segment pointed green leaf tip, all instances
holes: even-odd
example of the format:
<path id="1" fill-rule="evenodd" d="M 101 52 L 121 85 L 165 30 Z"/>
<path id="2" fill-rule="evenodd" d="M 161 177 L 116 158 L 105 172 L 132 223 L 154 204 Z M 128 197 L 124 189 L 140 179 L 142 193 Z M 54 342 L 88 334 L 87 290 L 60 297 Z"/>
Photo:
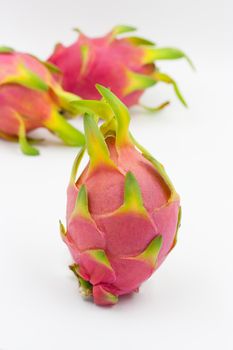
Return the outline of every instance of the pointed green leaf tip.
<path id="1" fill-rule="evenodd" d="M 80 215 L 87 218 L 90 218 L 90 215 L 88 207 L 88 198 L 86 189 L 85 185 L 82 185 L 79 190 L 77 198 L 74 209 L 72 215 L 73 216 Z"/>
<path id="2" fill-rule="evenodd" d="M 92 291 L 93 287 L 92 287 L 91 283 L 90 283 L 82 278 L 81 276 L 78 276 L 79 285 L 80 289 L 80 294 L 84 297 L 88 297 L 92 295 Z"/>
<path id="3" fill-rule="evenodd" d="M 112 30 L 111 33 L 113 37 L 118 36 L 116 35 L 123 34 L 129 32 L 136 31 L 137 29 L 135 27 L 123 25 L 117 25 L 119 26 L 115 26 Z"/>
<path id="4" fill-rule="evenodd" d="M 143 201 L 140 188 L 138 183 L 135 177 L 132 172 L 128 172 L 126 175 L 125 181 L 124 200 L 124 208 L 128 210 L 131 210 L 140 211 L 144 212 L 145 210 L 143 203 Z"/>
<path id="5" fill-rule="evenodd" d="M 118 301 L 118 296 L 115 295 L 111 293 L 106 291 L 105 296 L 106 301 L 107 301 L 113 305 L 117 303 Z"/>
<path id="6" fill-rule="evenodd" d="M 70 269 L 74 274 L 77 278 L 79 282 L 80 292 L 80 294 L 84 297 L 88 297 L 92 295 L 92 287 L 91 283 L 90 283 L 82 278 L 79 273 L 79 266 L 76 264 L 74 264 L 69 266 Z"/>
<path id="7" fill-rule="evenodd" d="M 176 231 L 174 240 L 172 246 L 170 250 L 172 250 L 175 246 L 177 242 L 177 238 L 179 229 L 181 225 L 182 210 L 181 205 L 179 208 L 178 217 Z"/>
<path id="8" fill-rule="evenodd" d="M 128 83 L 124 90 L 125 95 L 126 95 L 138 90 L 143 90 L 152 86 L 155 85 L 156 82 L 154 78 L 149 76 L 133 72 L 133 71 L 128 70 L 127 73 Z"/>
<path id="9" fill-rule="evenodd" d="M 8 75 L 6 79 L 2 81 L 2 84 L 8 84 L 12 83 L 21 85 L 26 87 L 30 89 L 42 91 L 47 91 L 49 87 L 48 86 L 39 76 L 29 69 L 22 63 L 21 62 L 18 66 L 18 70 L 16 75 Z"/>
<path id="10" fill-rule="evenodd" d="M 66 231 L 64 226 L 62 222 L 61 221 L 60 219 L 59 222 L 60 233 L 63 240 L 66 235 Z"/>
<path id="11" fill-rule="evenodd" d="M 136 257 L 136 259 L 148 261 L 147 262 L 154 267 L 156 263 L 158 256 L 160 250 L 162 245 L 162 237 L 163 236 L 159 235 L 152 240 L 143 253 Z"/>
<path id="12" fill-rule="evenodd" d="M 46 61 L 41 61 L 41 62 L 51 73 L 60 74 L 62 73 L 59 67 L 58 67 L 50 62 Z"/>
<path id="13" fill-rule="evenodd" d="M 34 147 L 30 145 L 30 144 L 27 140 L 25 136 L 20 135 L 19 138 L 20 147 L 22 152 L 26 155 L 32 156 L 36 156 L 39 155 L 39 151 Z"/>
<path id="14" fill-rule="evenodd" d="M 145 64 L 150 63 L 156 60 L 171 60 L 176 59 L 185 58 L 192 68 L 195 69 L 193 64 L 189 57 L 182 51 L 176 48 L 161 48 L 145 47 L 144 49 L 145 55 L 144 53 L 143 63 Z"/>
<path id="15" fill-rule="evenodd" d="M 104 138 L 92 116 L 87 114 L 85 114 L 84 119 L 84 126 L 86 142 L 87 149 L 90 159 L 91 166 L 94 167 L 103 164 L 113 165 L 112 160 L 111 162 L 109 151 L 104 139 Z"/>
<path id="16" fill-rule="evenodd" d="M 130 143 L 129 132 L 129 128 L 130 118 L 129 113 L 127 108 L 116 95 L 115 95 L 108 89 L 96 83 L 96 87 L 100 94 L 104 97 L 105 101 L 109 104 L 116 118 L 117 123 L 116 138 L 116 146 L 120 146 L 124 144 Z"/>
<path id="17" fill-rule="evenodd" d="M 101 264 L 106 266 L 108 268 L 112 270 L 111 264 L 110 263 L 104 251 L 105 250 L 99 249 L 92 249 L 94 250 L 90 250 L 86 251 L 91 258 L 97 262 Z"/>
<path id="18" fill-rule="evenodd" d="M 70 178 L 70 184 L 74 184 L 76 181 L 76 177 L 79 166 L 83 157 L 85 151 L 85 147 L 83 147 L 79 152 L 76 157 L 73 164 L 71 173 Z"/>
<path id="19" fill-rule="evenodd" d="M 140 103 L 139 105 L 146 110 L 150 112 L 157 112 L 163 109 L 170 104 L 170 101 L 166 101 L 161 104 L 157 106 L 147 106 L 143 104 Z"/>
<path id="20" fill-rule="evenodd" d="M 54 109 L 51 113 L 50 117 L 46 120 L 44 122 L 44 126 L 45 126 L 50 130 L 53 132 L 64 141 L 64 143 L 70 146 L 80 146 L 84 145 L 85 141 L 84 135 L 78 130 L 74 128 L 71 124 L 69 124 L 66 120 L 58 111 Z"/>
<path id="21" fill-rule="evenodd" d="M 76 27 L 72 29 L 74 30 L 73 31 L 77 32 L 79 34 L 83 34 L 82 30 L 80 28 Z"/>
<path id="22" fill-rule="evenodd" d="M 53 89 L 59 100 L 59 103 L 60 107 L 69 113 L 69 115 L 72 115 L 77 116 L 77 110 L 72 103 L 80 100 L 80 97 L 74 94 L 63 90 L 61 86 L 60 85 L 56 85 L 56 87 L 53 87 Z"/>
<path id="23" fill-rule="evenodd" d="M 162 242 L 163 240 L 162 236 L 156 236 L 147 247 L 145 251 L 141 254 L 141 258 L 144 259 L 151 262 L 150 263 L 154 266 L 155 266 L 159 253 L 160 250 L 162 246 Z"/>
<path id="24" fill-rule="evenodd" d="M 82 45 L 80 46 L 81 58 L 82 62 L 81 63 L 81 68 L 80 73 L 81 75 L 85 74 L 86 71 L 89 58 L 89 52 L 90 50 L 88 45 Z"/>
<path id="25" fill-rule="evenodd" d="M 160 71 L 155 71 L 152 75 L 154 78 L 156 82 L 163 82 L 167 84 L 171 84 L 173 86 L 175 93 L 182 104 L 186 107 L 188 107 L 188 106 L 178 87 L 178 86 L 174 79 L 173 79 L 168 75 L 164 73 L 158 72 Z"/>
<path id="26" fill-rule="evenodd" d="M 76 109 L 76 114 L 81 113 L 81 114 L 85 113 L 97 115 L 99 117 L 105 120 L 109 120 L 113 117 L 113 113 L 110 107 L 105 103 L 101 101 L 91 100 L 76 100 L 78 101 L 73 101 L 71 102 L 72 106 Z"/>
<path id="27" fill-rule="evenodd" d="M 149 40 L 142 38 L 134 36 L 130 36 L 132 37 L 128 37 L 124 39 L 133 45 L 138 46 L 143 46 L 141 45 L 145 46 L 147 45 L 150 46 L 155 46 L 155 43 Z"/>
<path id="28" fill-rule="evenodd" d="M 109 305 L 107 306 L 114 305 L 118 302 L 118 296 L 115 295 L 106 290 L 102 285 L 96 285 L 98 286 L 94 286 L 94 290 L 93 294 L 95 303 L 103 306 L 104 305 Z M 95 296 L 96 292 L 96 288 L 98 291 L 98 295 L 97 299 Z"/>
<path id="29" fill-rule="evenodd" d="M 16 118 L 19 122 L 19 127 L 18 134 L 20 147 L 22 152 L 26 155 L 35 156 L 39 154 L 39 151 L 28 142 L 26 134 L 26 130 L 23 118 L 17 113 L 15 115 Z"/>
<path id="30" fill-rule="evenodd" d="M 9 53 L 13 53 L 14 51 L 15 50 L 11 48 L 6 46 L 0 46 L 0 53 L 4 53 L 8 54 Z"/>

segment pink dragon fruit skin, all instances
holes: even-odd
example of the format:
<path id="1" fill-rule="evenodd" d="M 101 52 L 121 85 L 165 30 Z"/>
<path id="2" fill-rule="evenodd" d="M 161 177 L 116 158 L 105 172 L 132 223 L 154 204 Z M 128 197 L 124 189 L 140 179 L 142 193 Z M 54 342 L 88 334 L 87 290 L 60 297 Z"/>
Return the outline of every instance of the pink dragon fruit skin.
<path id="1" fill-rule="evenodd" d="M 63 86 L 65 90 L 75 93 L 85 99 L 100 99 L 100 95 L 95 88 L 96 83 L 109 87 L 128 107 L 139 104 L 139 100 L 145 89 L 159 82 L 172 84 L 177 95 L 183 104 L 186 105 L 186 103 L 173 79 L 156 68 L 154 61 L 162 59 L 176 59 L 184 57 L 190 61 L 182 51 L 174 48 L 158 48 L 152 43 L 144 39 L 136 37 L 131 37 L 117 38 L 118 34 L 134 30 L 132 27 L 121 26 L 117 26 L 109 33 L 103 37 L 92 39 L 81 33 L 78 39 L 71 45 L 66 47 L 61 44 L 57 44 L 54 52 L 48 60 L 58 66 L 63 73 Z M 168 101 L 155 109 L 164 107 Z"/>
<path id="2" fill-rule="evenodd" d="M 40 127 L 45 127 L 58 136 L 67 144 L 73 146 L 80 146 L 84 144 L 85 140 L 83 134 L 69 124 L 60 112 L 74 113 L 70 105 L 70 100 L 77 100 L 78 97 L 64 91 L 60 85 L 53 77 L 50 70 L 56 70 L 52 65 L 44 64 L 33 56 L 28 54 L 15 52 L 11 49 L 2 47 L 0 50 L 0 137 L 9 140 L 19 140 L 22 151 L 26 154 L 33 155 L 38 155 L 37 149 L 30 144 L 27 139 L 27 132 Z"/>
<path id="3" fill-rule="evenodd" d="M 67 193 L 67 231 L 61 223 L 62 238 L 67 245 L 75 262 L 71 268 L 79 280 L 81 290 L 83 295 L 93 295 L 94 302 L 99 305 L 112 305 L 118 301 L 118 296 L 137 291 L 140 286 L 160 265 L 176 243 L 176 236 L 180 218 L 180 200 L 162 165 L 157 161 L 141 146 L 135 141 L 129 131 L 129 116 L 127 108 L 116 96 L 103 86 L 97 85 L 98 90 L 103 97 L 105 102 L 80 101 L 76 103 L 84 108 L 84 103 L 88 113 L 97 114 L 102 111 L 102 116 L 106 121 L 99 129 L 93 117 L 87 113 L 84 117 L 84 122 L 86 145 L 90 160 L 83 172 L 76 181 L 76 174 L 85 150 L 82 149 L 75 160 Z M 113 118 L 105 118 L 109 115 L 109 109 L 112 113 Z"/>

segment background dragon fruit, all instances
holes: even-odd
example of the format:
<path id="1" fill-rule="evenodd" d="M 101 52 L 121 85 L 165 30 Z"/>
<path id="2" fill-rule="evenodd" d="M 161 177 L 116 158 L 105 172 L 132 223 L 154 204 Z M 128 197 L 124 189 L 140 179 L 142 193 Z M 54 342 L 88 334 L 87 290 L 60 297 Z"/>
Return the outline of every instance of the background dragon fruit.
<path id="1" fill-rule="evenodd" d="M 52 64 L 42 62 L 33 56 L 23 53 L 18 53 L 7 47 L 0 47 L 0 137 L 7 140 L 19 141 L 22 150 L 25 154 L 32 155 L 38 155 L 38 150 L 29 143 L 27 137 L 27 132 L 40 127 L 45 127 L 58 136 L 67 144 L 73 146 L 79 146 L 84 144 L 84 135 L 68 123 L 64 117 L 64 112 L 73 113 L 73 110 L 69 102 L 78 97 L 64 91 L 60 85 L 53 77 L 50 71 L 58 71 Z"/>
<path id="2" fill-rule="evenodd" d="M 174 48 L 158 48 L 150 41 L 134 36 L 126 37 L 119 39 L 117 35 L 135 30 L 135 28 L 124 26 L 117 26 L 109 33 L 103 37 L 99 38 L 90 38 L 80 32 L 79 38 L 71 45 L 66 47 L 61 44 L 57 44 L 54 52 L 48 60 L 59 67 L 63 74 L 63 79 L 62 83 L 65 90 L 69 91 L 78 95 L 85 99 L 100 99 L 100 95 L 95 88 L 95 84 L 98 83 L 108 87 L 128 106 L 139 104 L 139 98 L 143 94 L 144 90 L 160 82 L 172 84 L 176 94 L 182 103 L 186 106 L 186 103 L 180 92 L 176 83 L 171 77 L 160 71 L 153 61 L 178 59 L 184 57 L 192 64 L 187 56 L 181 50 Z M 163 108 L 169 102 L 165 102 L 154 110 Z"/>
<path id="3" fill-rule="evenodd" d="M 118 296 L 137 291 L 142 282 L 149 278 L 154 270 L 158 268 L 176 243 L 176 237 L 180 216 L 180 200 L 162 165 L 157 161 L 141 146 L 137 143 L 129 132 L 129 113 L 124 104 L 112 93 L 102 86 L 98 86 L 98 90 L 103 97 L 105 101 L 79 101 L 75 103 L 76 108 L 86 110 L 89 114 L 84 115 L 84 124 L 87 150 L 90 158 L 89 163 L 76 181 L 76 174 L 85 149 L 82 149 L 75 160 L 68 189 L 67 210 L 67 232 L 61 223 L 61 231 L 63 239 L 69 248 L 75 263 L 70 267 L 78 278 L 83 296 L 93 295 L 95 304 L 104 305 L 115 304 L 118 300 Z M 106 121 L 99 129 L 91 113 L 100 116 Z"/>

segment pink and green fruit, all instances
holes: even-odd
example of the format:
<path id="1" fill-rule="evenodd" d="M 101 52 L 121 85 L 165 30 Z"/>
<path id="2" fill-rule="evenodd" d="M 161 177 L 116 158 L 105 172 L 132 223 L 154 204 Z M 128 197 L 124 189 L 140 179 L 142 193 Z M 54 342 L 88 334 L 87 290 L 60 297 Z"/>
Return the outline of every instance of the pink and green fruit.
<path id="1" fill-rule="evenodd" d="M 56 71 L 58 75 L 58 69 L 51 64 L 42 62 L 33 56 L 25 53 L 19 53 L 7 47 L 0 47 L 0 138 L 12 141 L 19 141 L 23 153 L 30 155 L 36 155 L 40 152 L 30 144 L 30 140 L 27 137 L 27 133 L 39 127 L 44 127 L 54 133 L 64 141 L 67 145 L 76 146 L 80 146 L 84 144 L 85 140 L 84 135 L 68 123 L 65 118 L 65 114 L 72 115 L 74 111 L 70 103 L 71 100 L 76 100 L 79 98 L 70 93 L 64 91 L 60 84 L 53 77 L 52 72 Z"/>
<path id="2" fill-rule="evenodd" d="M 101 305 L 111 305 L 117 302 L 119 296 L 137 291 L 142 283 L 149 278 L 152 274 L 162 263 L 176 243 L 176 238 L 180 220 L 180 199 L 165 171 L 163 166 L 148 153 L 133 137 L 129 131 L 130 116 L 126 106 L 108 89 L 98 85 L 98 90 L 104 101 L 78 101 L 74 103 L 77 108 L 81 108 L 88 113 L 84 117 L 84 125 L 87 151 L 90 160 L 81 174 L 77 179 L 77 171 L 86 148 L 81 150 L 76 159 L 73 167 L 67 194 L 67 230 L 61 223 L 61 234 L 71 253 L 74 263 L 71 268 L 74 273 L 78 277 L 82 294 L 88 296 L 92 295 L 96 304 Z M 105 123 L 99 128 L 96 122 L 101 113 Z"/>
<path id="3" fill-rule="evenodd" d="M 54 52 L 48 60 L 50 62 L 59 67 L 63 74 L 63 78 L 62 82 L 64 89 L 76 94 L 85 99 L 99 99 L 102 97 L 95 88 L 95 84 L 98 83 L 110 88 L 112 92 L 118 96 L 128 107 L 139 104 L 139 100 L 144 90 L 160 82 L 172 85 L 176 94 L 182 103 L 187 105 L 175 81 L 170 76 L 159 70 L 155 61 L 164 60 L 171 60 L 185 58 L 192 64 L 188 57 L 179 49 L 168 47 L 164 48 L 160 48 L 148 40 L 133 36 L 128 36 L 121 38 L 117 37 L 121 34 L 134 31 L 135 28 L 124 26 L 117 26 L 106 35 L 99 38 L 91 38 L 80 32 L 79 37 L 72 45 L 66 47 L 61 44 L 57 44 Z M 165 102 L 158 107 L 154 108 L 154 110 L 163 108 L 169 102 Z"/>

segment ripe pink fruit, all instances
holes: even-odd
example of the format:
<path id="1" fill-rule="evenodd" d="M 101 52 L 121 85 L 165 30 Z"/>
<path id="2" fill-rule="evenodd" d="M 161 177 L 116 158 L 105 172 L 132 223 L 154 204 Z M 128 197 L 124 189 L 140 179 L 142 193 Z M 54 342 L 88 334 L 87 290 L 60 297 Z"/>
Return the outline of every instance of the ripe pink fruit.
<path id="1" fill-rule="evenodd" d="M 45 64 L 29 54 L 15 52 L 7 47 L 0 47 L 0 137 L 9 140 L 19 140 L 22 151 L 26 154 L 33 155 L 38 155 L 37 149 L 30 145 L 27 139 L 27 132 L 40 127 L 45 127 L 58 136 L 67 144 L 73 146 L 78 146 L 83 145 L 85 140 L 83 134 L 70 125 L 65 119 L 60 112 L 65 112 L 72 113 L 73 109 L 70 105 L 70 101 L 78 98 L 64 91 L 60 85 L 53 77 L 49 70 L 57 70 L 53 65 Z"/>
<path id="2" fill-rule="evenodd" d="M 159 71 L 153 62 L 158 60 L 177 59 L 185 57 L 191 63 L 187 57 L 181 50 L 174 48 L 159 48 L 149 41 L 138 37 L 126 37 L 119 39 L 117 35 L 134 30 L 135 28 L 123 26 L 117 26 L 109 33 L 103 37 L 97 38 L 89 38 L 81 32 L 78 39 L 70 46 L 66 47 L 61 44 L 57 44 L 54 52 L 48 60 L 58 66 L 63 73 L 63 79 L 62 83 L 65 90 L 69 91 L 78 95 L 85 99 L 100 99 L 101 96 L 95 88 L 96 83 L 109 87 L 128 107 L 139 104 L 139 100 L 145 89 L 154 85 L 159 82 L 169 83 L 173 85 L 175 92 L 182 103 L 187 105 L 179 90 L 174 80 L 166 74 Z M 160 109 L 169 103 L 167 102 L 154 109 Z"/>
<path id="3" fill-rule="evenodd" d="M 160 265 L 174 246 L 176 242 L 176 235 L 179 224 L 180 210 L 180 200 L 162 165 L 157 161 L 133 139 L 128 129 L 130 116 L 124 104 L 106 88 L 98 85 L 98 90 L 106 102 L 81 101 L 76 103 L 77 107 L 80 103 L 89 113 L 98 114 L 102 110 L 102 118 L 106 120 L 100 130 L 91 115 L 84 115 L 84 121 L 86 145 L 90 160 L 86 167 L 76 181 L 76 175 L 79 165 L 84 153 L 84 149 L 79 153 L 74 164 L 68 189 L 67 210 L 67 232 L 61 223 L 61 231 L 63 239 L 69 248 L 75 263 L 70 267 L 78 278 L 82 292 L 85 296 L 92 295 L 96 304 L 103 305 L 116 304 L 118 296 L 137 291 L 140 286 Z"/>

